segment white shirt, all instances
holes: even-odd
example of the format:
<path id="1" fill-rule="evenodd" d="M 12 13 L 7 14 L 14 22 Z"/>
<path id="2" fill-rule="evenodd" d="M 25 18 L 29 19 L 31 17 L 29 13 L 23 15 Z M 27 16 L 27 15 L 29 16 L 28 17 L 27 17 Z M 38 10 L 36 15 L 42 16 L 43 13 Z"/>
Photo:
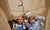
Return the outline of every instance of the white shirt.
<path id="1" fill-rule="evenodd" d="M 21 27 L 21 25 L 16 24 L 16 28 L 17 27 Z M 26 28 L 23 24 L 23 29 L 27 29 Z M 15 25 L 15 24 L 13 24 L 13 28 Z"/>

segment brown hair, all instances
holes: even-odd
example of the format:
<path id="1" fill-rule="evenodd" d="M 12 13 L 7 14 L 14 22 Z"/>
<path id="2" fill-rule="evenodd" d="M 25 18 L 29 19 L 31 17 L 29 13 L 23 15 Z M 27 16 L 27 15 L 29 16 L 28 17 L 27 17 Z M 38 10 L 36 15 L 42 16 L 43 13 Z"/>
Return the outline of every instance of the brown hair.
<path id="1" fill-rule="evenodd" d="M 35 16 L 32 16 L 28 18 L 28 20 L 35 19 Z"/>
<path id="2" fill-rule="evenodd" d="M 18 24 L 18 21 L 20 18 L 18 18 L 17 21 Z M 22 18 L 24 17 L 20 17 Z M 23 20 L 24 20 L 25 19 L 23 19 Z"/>
<path id="3" fill-rule="evenodd" d="M 29 20 L 32 20 L 36 18 L 34 17 L 36 16 L 32 16 L 28 18 L 28 21 L 30 24 Z M 35 20 L 35 21 L 36 21 L 37 20 Z"/>

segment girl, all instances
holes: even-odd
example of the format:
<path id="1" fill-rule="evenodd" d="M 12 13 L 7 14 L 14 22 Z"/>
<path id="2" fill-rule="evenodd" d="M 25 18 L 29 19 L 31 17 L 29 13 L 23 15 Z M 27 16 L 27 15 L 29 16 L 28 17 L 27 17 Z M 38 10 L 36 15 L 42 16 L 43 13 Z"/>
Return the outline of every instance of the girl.
<path id="1" fill-rule="evenodd" d="M 29 29 L 27 30 L 41 30 L 40 25 L 36 25 L 38 24 L 34 23 L 38 20 L 35 20 L 35 16 L 33 17 L 29 17 L 27 22 L 27 20 L 24 21 L 25 26 Z"/>
<path id="2" fill-rule="evenodd" d="M 21 17 L 19 18 L 17 23 L 13 24 L 13 29 L 18 30 L 26 30 L 25 26 L 23 24 L 23 18 Z"/>

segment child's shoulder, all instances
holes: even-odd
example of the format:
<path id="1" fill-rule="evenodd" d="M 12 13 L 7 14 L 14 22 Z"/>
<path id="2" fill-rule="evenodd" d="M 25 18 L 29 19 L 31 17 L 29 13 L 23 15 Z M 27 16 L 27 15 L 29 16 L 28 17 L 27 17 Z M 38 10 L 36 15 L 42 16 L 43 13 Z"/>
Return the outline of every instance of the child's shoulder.
<path id="1" fill-rule="evenodd" d="M 15 24 L 17 24 L 16 22 Z"/>
<path id="2" fill-rule="evenodd" d="M 16 23 L 12 25 L 17 25 L 17 23 Z"/>

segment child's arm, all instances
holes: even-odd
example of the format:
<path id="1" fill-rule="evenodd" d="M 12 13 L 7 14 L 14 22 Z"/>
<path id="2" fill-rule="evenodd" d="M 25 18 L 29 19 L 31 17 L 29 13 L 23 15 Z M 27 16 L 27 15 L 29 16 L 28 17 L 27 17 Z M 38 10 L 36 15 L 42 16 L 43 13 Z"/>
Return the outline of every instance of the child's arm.
<path id="1" fill-rule="evenodd" d="M 43 19 L 43 17 L 38 17 L 39 22 L 41 22 Z"/>
<path id="2" fill-rule="evenodd" d="M 26 28 L 23 24 L 23 29 L 26 30 Z"/>
<path id="3" fill-rule="evenodd" d="M 28 25 L 28 20 L 24 20 L 24 25 Z"/>
<path id="4" fill-rule="evenodd" d="M 24 20 L 24 24 L 26 27 L 30 27 L 30 23 L 29 25 L 28 20 Z"/>
<path id="5" fill-rule="evenodd" d="M 24 20 L 24 25 L 28 25 L 28 20 Z"/>
<path id="6" fill-rule="evenodd" d="M 18 30 L 17 26 L 16 28 L 17 24 L 13 24 L 13 28 L 11 29 L 16 30 Z"/>

